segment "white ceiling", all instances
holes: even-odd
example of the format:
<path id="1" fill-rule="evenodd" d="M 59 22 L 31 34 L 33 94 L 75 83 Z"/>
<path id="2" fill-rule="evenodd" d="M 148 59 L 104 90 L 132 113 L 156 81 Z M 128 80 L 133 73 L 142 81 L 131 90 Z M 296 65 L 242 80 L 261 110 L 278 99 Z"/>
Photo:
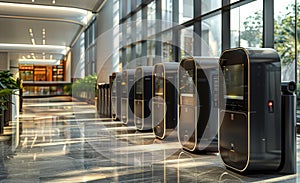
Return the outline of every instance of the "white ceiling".
<path id="1" fill-rule="evenodd" d="M 35 0 L 33 4 L 32 1 L 33 0 L 1 0 L 0 2 L 14 3 L 29 4 L 48 5 L 52 6 L 71 7 L 83 9 L 95 12 L 100 5 L 105 1 L 103 0 L 55 0 L 55 4 L 52 4 L 52 0 Z"/>
<path id="2" fill-rule="evenodd" d="M 20 59 L 25 56 L 34 53 L 36 57 L 43 57 L 42 52 L 48 59 L 51 54 L 55 58 L 61 58 L 63 57 L 61 45 L 67 49 L 74 44 L 76 38 L 84 29 L 93 16 L 92 11 L 94 12 L 105 3 L 105 0 L 55 0 L 55 4 L 52 4 L 52 0 L 35 0 L 34 4 L 31 0 L 16 0 L 2 1 L 0 0 L 0 52 L 9 52 Z M 43 36 L 42 32 L 44 28 L 45 32 L 45 45 L 43 45 Z M 35 45 L 31 42 L 33 37 L 35 41 Z M 30 28 L 32 31 L 32 35 L 30 35 Z M 51 44 L 50 48 L 46 47 Z M 58 46 L 57 50 L 54 49 Z"/>

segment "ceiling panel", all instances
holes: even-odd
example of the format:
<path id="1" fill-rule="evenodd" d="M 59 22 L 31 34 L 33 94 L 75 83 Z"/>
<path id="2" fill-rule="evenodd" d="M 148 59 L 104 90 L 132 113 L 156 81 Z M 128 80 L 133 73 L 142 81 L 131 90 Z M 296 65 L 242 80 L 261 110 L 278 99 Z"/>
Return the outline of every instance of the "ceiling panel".
<path id="1" fill-rule="evenodd" d="M 76 38 L 83 30 L 93 15 L 91 12 L 95 12 L 107 0 L 55 0 L 55 4 L 52 4 L 53 0 L 34 0 L 34 4 L 31 0 L 0 0 L 0 52 L 9 52 L 14 60 L 26 57 L 27 58 L 33 55 L 37 59 L 43 59 L 41 58 L 49 59 L 50 57 L 54 59 L 62 59 L 66 53 L 61 51 L 61 47 L 57 49 L 53 47 L 47 48 L 44 47 L 40 48 L 35 47 L 43 44 L 43 29 L 45 29 L 45 46 L 51 45 L 58 46 L 63 46 L 65 51 L 68 49 Z M 45 6 L 28 6 L 30 5 L 47 5 Z M 33 42 L 33 38 L 36 46 L 32 48 Z M 32 30 L 32 35 L 30 36 L 30 30 Z M 72 7 L 70 8 L 63 8 L 65 7 Z"/>
<path id="2" fill-rule="evenodd" d="M 0 43 L 21 44 L 32 44 L 31 39 L 29 32 L 30 27 L 33 31 L 33 35 L 37 45 L 42 45 L 42 29 L 45 28 L 46 32 L 46 44 L 51 45 L 70 46 L 70 45 L 74 38 L 78 33 L 81 28 L 81 26 L 77 24 L 49 21 L 28 20 L 22 19 L 16 19 L 0 18 Z"/>
<path id="3" fill-rule="evenodd" d="M 55 4 L 52 3 L 53 0 L 35 0 L 34 4 L 33 2 L 32 4 L 32 0 L 7 0 L 5 1 L 0 1 L 1 2 L 17 3 L 30 4 L 48 5 L 55 6 L 72 7 L 84 9 L 92 11 L 95 9 L 96 9 L 101 5 L 104 0 L 55 0 Z"/>

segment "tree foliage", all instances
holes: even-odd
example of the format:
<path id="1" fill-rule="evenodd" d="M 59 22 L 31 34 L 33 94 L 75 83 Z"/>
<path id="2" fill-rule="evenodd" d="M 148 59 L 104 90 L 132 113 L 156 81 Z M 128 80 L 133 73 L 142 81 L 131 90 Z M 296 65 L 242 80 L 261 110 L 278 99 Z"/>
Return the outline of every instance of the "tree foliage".
<path id="1" fill-rule="evenodd" d="M 262 45 L 262 40 L 261 33 L 263 28 L 262 17 L 262 11 L 258 11 L 248 17 L 246 19 L 243 23 L 245 29 L 242 33 L 241 31 L 241 39 L 246 40 L 248 44 L 249 47 L 254 47 L 257 45 Z"/>
<path id="2" fill-rule="evenodd" d="M 287 65 L 293 62 L 296 58 L 296 54 L 295 45 L 297 39 L 297 50 L 300 50 L 300 43 L 296 36 L 299 37 L 300 35 L 300 29 L 297 29 L 297 32 L 295 32 L 295 11 L 296 5 L 292 4 L 286 7 L 288 13 L 281 15 L 274 20 L 274 43 L 275 43 L 274 47 L 278 52 L 280 56 L 283 65 Z M 263 28 L 262 15 L 262 11 L 257 11 L 252 15 L 248 16 L 243 23 L 245 30 L 241 32 L 241 39 L 247 41 L 249 47 L 257 46 L 258 45 L 262 45 L 262 40 L 261 33 Z M 300 16 L 297 16 L 297 20 L 298 28 L 300 25 Z M 297 6 L 297 11 L 300 12 L 300 6 Z"/>

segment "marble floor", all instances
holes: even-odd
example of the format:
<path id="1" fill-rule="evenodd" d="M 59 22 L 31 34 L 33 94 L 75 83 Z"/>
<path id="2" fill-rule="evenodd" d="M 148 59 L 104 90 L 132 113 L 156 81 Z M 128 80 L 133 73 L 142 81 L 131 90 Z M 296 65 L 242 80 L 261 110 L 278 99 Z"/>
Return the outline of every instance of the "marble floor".
<path id="1" fill-rule="evenodd" d="M 295 175 L 263 174 L 241 175 L 226 169 L 222 163 L 218 154 L 203 155 L 190 153 L 181 149 L 180 145 L 174 140 L 161 141 L 155 138 L 152 132 L 143 133 L 135 131 L 132 127 L 123 126 L 120 122 L 115 122 L 107 118 L 99 118 L 95 112 L 95 107 L 84 102 L 78 102 L 69 97 L 57 97 L 53 98 L 25 99 L 22 113 L 19 118 L 22 129 L 19 135 L 14 135 L 10 138 L 6 136 L 0 136 L 0 183 L 21 182 L 29 183 L 42 182 L 68 182 L 72 183 L 81 182 L 179 182 L 185 183 L 190 182 L 296 182 L 300 179 L 299 173 Z M 298 149 L 298 171 L 299 167 L 300 152 Z"/>

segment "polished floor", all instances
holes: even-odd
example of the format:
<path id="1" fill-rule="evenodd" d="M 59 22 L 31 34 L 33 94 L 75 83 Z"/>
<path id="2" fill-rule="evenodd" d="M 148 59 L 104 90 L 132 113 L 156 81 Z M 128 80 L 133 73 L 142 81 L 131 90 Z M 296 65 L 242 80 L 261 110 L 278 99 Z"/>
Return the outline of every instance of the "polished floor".
<path id="1" fill-rule="evenodd" d="M 24 182 L 28 183 L 41 182 L 67 182 L 71 183 L 80 182 L 178 182 L 186 183 L 191 182 L 294 182 L 300 182 L 300 175 L 261 174 L 240 175 L 226 169 L 222 163 L 218 154 L 202 155 L 189 153 L 181 149 L 180 145 L 172 139 L 165 141 L 157 140 L 151 132 L 146 133 L 136 132 L 133 128 L 124 126 L 119 122 L 114 122 L 109 119 L 99 118 L 95 112 L 95 107 L 84 102 L 75 101 L 68 97 L 57 97 L 53 98 L 29 99 L 24 100 L 24 108 L 19 120 L 22 130 L 19 135 L 5 136 L 0 136 L 0 183 L 12 182 L 17 183 Z M 300 152 L 298 148 L 298 171 L 299 165 Z"/>

